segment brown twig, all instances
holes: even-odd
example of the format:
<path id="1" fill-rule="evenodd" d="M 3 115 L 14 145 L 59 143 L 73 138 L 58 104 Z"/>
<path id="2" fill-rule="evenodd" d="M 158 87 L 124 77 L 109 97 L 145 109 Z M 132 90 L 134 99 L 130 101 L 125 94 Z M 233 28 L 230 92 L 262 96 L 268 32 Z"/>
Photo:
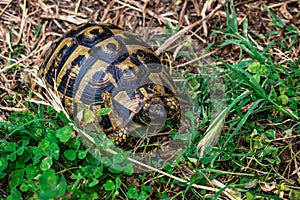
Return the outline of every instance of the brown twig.
<path id="1" fill-rule="evenodd" d="M 9 0 L 9 1 L 5 6 L 0 13 L 0 18 L 2 15 L 11 3 L 12 1 L 13 0 Z"/>
<path id="2" fill-rule="evenodd" d="M 19 108 L 11 107 L 1 106 L 0 104 L 0 110 L 10 111 L 11 112 L 23 112 L 29 110 L 26 108 Z"/>
<path id="3" fill-rule="evenodd" d="M 195 10 L 198 17 L 202 14 L 201 13 L 199 5 L 197 1 L 198 0 L 192 0 L 192 2 L 194 5 Z"/>
<path id="4" fill-rule="evenodd" d="M 178 26 L 181 27 L 183 23 L 184 16 L 186 9 L 187 4 L 187 0 L 185 0 L 183 4 L 182 9 L 180 13 L 179 19 Z"/>

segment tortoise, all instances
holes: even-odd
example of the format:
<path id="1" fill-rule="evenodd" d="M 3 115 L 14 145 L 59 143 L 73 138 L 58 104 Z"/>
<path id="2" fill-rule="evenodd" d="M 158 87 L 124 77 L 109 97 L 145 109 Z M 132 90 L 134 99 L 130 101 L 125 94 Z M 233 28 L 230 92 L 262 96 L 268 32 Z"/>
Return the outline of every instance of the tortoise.
<path id="1" fill-rule="evenodd" d="M 48 88 L 56 89 L 61 99 L 62 104 L 81 126 L 92 127 L 87 125 L 93 124 L 92 128 L 86 128 L 95 130 L 95 124 L 98 128 L 97 131 L 102 131 L 118 145 L 124 144 L 128 137 L 128 127 L 130 123 L 140 127 L 158 124 L 165 119 L 176 119 L 174 123 L 174 129 L 176 129 L 180 116 L 180 107 L 174 83 L 166 67 L 162 65 L 158 57 L 150 47 L 141 39 L 131 32 L 126 31 L 115 25 L 107 23 L 98 24 L 92 23 L 85 23 L 75 27 L 63 35 L 52 47 L 46 56 L 39 70 L 38 76 L 46 82 Z M 96 117 L 92 118 L 91 122 L 83 122 L 81 115 L 85 108 L 93 112 Z M 104 108 L 108 108 L 108 112 L 100 115 L 94 113 Z"/>

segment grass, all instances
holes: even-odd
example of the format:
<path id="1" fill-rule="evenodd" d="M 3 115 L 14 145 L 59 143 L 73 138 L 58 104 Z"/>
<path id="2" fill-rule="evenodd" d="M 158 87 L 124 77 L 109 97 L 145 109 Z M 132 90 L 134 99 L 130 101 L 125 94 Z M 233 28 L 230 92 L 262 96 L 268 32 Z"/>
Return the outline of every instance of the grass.
<path id="1" fill-rule="evenodd" d="M 225 125 L 216 147 L 211 149 L 206 155 L 199 159 L 199 154 L 197 147 L 204 131 L 209 125 L 212 115 L 211 110 L 202 105 L 211 105 L 211 100 L 207 95 L 207 88 L 203 87 L 203 78 L 193 74 L 187 74 L 186 79 L 193 83 L 194 90 L 198 92 L 196 96 L 202 112 L 200 116 L 202 121 L 196 134 L 197 136 L 186 152 L 173 163 L 165 166 L 162 170 L 166 173 L 185 180 L 189 176 L 189 184 L 167 176 L 157 171 L 146 173 L 134 174 L 132 170 L 132 164 L 123 165 L 126 158 L 116 154 L 110 159 L 106 157 L 101 157 L 101 162 L 93 157 L 78 137 L 74 137 L 75 133 L 68 120 L 63 113 L 57 113 L 53 108 L 35 105 L 29 102 L 24 103 L 31 110 L 24 112 L 14 112 L 9 116 L 7 121 L 0 121 L 0 197 L 8 199 L 145 199 L 248 199 L 300 199 L 300 176 L 296 174 L 300 164 L 299 134 L 300 130 L 300 115 L 299 54 L 295 59 L 291 59 L 295 50 L 299 48 L 300 44 L 299 40 L 300 32 L 297 27 L 286 23 L 281 19 L 266 6 L 264 8 L 269 14 L 274 30 L 263 35 L 254 33 L 249 29 L 247 17 L 239 26 L 236 12 L 232 2 L 228 1 L 225 9 L 226 17 L 226 27 L 213 33 L 224 38 L 209 46 L 208 51 L 214 51 L 214 49 L 237 48 L 238 61 L 234 63 L 229 63 L 220 56 L 214 55 L 222 72 L 222 78 L 225 85 L 225 93 L 227 104 Z M 24 51 L 22 44 L 15 45 L 8 58 L 17 59 Z M 186 55 L 184 51 L 179 55 Z M 113 168 L 106 167 L 113 164 Z M 221 190 L 213 190 L 215 187 Z M 280 35 L 280 40 L 276 39 Z"/>

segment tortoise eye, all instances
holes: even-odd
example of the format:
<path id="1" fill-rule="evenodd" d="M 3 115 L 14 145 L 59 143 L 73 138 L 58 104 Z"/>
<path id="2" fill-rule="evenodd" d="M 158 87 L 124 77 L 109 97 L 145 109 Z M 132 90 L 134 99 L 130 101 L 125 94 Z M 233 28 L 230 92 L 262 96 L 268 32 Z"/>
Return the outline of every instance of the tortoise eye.
<path id="1" fill-rule="evenodd" d="M 139 57 L 140 57 L 144 58 L 145 56 L 145 52 L 142 50 L 138 49 L 137 53 Z"/>

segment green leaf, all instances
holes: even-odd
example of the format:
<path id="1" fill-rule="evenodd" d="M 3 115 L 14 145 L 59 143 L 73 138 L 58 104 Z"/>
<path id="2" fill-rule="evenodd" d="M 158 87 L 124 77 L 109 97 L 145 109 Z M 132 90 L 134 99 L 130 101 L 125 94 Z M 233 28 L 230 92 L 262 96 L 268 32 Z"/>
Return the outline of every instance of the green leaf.
<path id="1" fill-rule="evenodd" d="M 52 143 L 51 147 L 50 154 L 53 159 L 58 160 L 60 155 L 60 149 L 57 143 Z"/>
<path id="2" fill-rule="evenodd" d="M 128 189 L 127 193 L 126 193 L 128 198 L 137 199 L 138 197 L 138 190 L 135 188 L 131 188 L 129 189 Z"/>
<path id="3" fill-rule="evenodd" d="M 259 73 L 259 69 L 261 65 L 260 64 L 260 63 L 256 61 L 257 62 L 254 62 L 248 66 L 248 68 L 249 72 L 254 73 Z"/>
<path id="4" fill-rule="evenodd" d="M 266 36 L 261 33 L 259 35 L 260 40 L 261 39 L 266 39 Z"/>
<path id="5" fill-rule="evenodd" d="M 15 161 L 16 159 L 16 152 L 14 152 L 12 153 L 7 156 L 7 160 Z"/>
<path id="6" fill-rule="evenodd" d="M 122 154 L 120 153 L 116 153 L 118 154 L 114 154 L 113 157 L 113 163 L 117 164 L 118 163 L 122 163 L 124 160 L 124 158 Z"/>
<path id="7" fill-rule="evenodd" d="M 81 142 L 80 138 L 76 137 L 74 139 L 73 137 L 70 141 L 69 139 L 69 144 L 73 149 L 77 149 L 78 150 L 81 146 L 82 142 Z"/>
<path id="8" fill-rule="evenodd" d="M 22 199 L 21 194 L 16 188 L 12 188 L 11 193 L 12 194 L 8 196 L 7 199 L 8 200 L 21 200 Z"/>
<path id="9" fill-rule="evenodd" d="M 268 130 L 265 132 L 267 137 L 270 139 L 275 139 L 276 137 L 276 132 L 273 130 Z"/>
<path id="10" fill-rule="evenodd" d="M 42 27 L 41 23 L 38 23 L 37 27 L 36 27 L 34 35 L 33 40 L 36 40 L 38 37 L 40 33 Z M 50 107 L 50 106 L 49 105 L 49 107 Z"/>
<path id="11" fill-rule="evenodd" d="M 107 135 L 103 132 L 101 131 L 97 133 L 97 138 L 98 136 L 99 140 L 103 141 L 107 139 L 106 136 Z M 114 143 L 110 144 L 113 145 L 113 144 Z"/>
<path id="12" fill-rule="evenodd" d="M 55 170 L 53 169 L 49 169 L 45 171 L 44 171 L 42 175 L 39 178 L 39 183 L 42 191 L 43 190 L 47 190 L 52 189 L 56 187 L 57 179 L 55 172 Z"/>
<path id="13" fill-rule="evenodd" d="M 247 38 L 248 36 L 248 20 L 246 17 L 243 23 L 243 29 L 244 37 Z"/>
<path id="14" fill-rule="evenodd" d="M 264 8 L 273 18 L 271 21 L 276 25 L 281 28 L 282 28 L 286 25 L 285 24 L 282 20 L 283 19 L 280 19 L 273 11 L 272 12 L 270 8 L 265 5 L 263 6 Z"/>
<path id="15" fill-rule="evenodd" d="M 262 77 L 258 74 L 254 74 L 256 75 L 253 75 L 254 80 L 258 83 L 260 83 L 260 77 Z"/>
<path id="16" fill-rule="evenodd" d="M 106 150 L 110 148 L 114 145 L 113 139 L 111 138 L 105 138 L 105 142 L 101 143 L 103 145 L 103 149 Z"/>
<path id="17" fill-rule="evenodd" d="M 254 198 L 254 197 L 250 192 L 246 192 L 246 196 L 247 200 L 253 200 Z"/>
<path id="18" fill-rule="evenodd" d="M 52 157 L 47 157 L 43 159 L 40 165 L 40 169 L 43 171 L 47 170 L 48 169 L 52 166 L 53 162 Z"/>
<path id="19" fill-rule="evenodd" d="M 16 143 L 15 142 L 11 142 L 9 143 L 5 146 L 5 150 L 9 152 L 13 152 L 16 151 Z"/>
<path id="20" fill-rule="evenodd" d="M 24 169 L 20 169 L 18 170 L 14 170 L 16 171 L 12 172 L 11 179 L 9 185 L 11 188 L 16 187 L 25 182 L 27 181 L 24 178 L 24 174 L 25 170 Z"/>
<path id="21" fill-rule="evenodd" d="M 87 124 L 92 122 L 93 121 L 94 121 L 95 116 L 93 112 L 91 110 L 87 109 L 83 109 L 82 113 L 83 111 L 83 119 L 86 124 L 87 122 Z"/>
<path id="22" fill-rule="evenodd" d="M 164 191 L 163 193 L 162 191 L 161 198 L 162 199 L 169 199 L 169 198 L 168 194 Z"/>
<path id="23" fill-rule="evenodd" d="M 61 197 L 62 196 L 66 193 L 67 189 L 67 185 L 65 177 L 62 175 L 60 179 L 60 181 L 58 185 L 57 184 L 58 193 Z"/>
<path id="24" fill-rule="evenodd" d="M 0 160 L 0 172 L 4 171 L 7 167 L 8 165 L 7 159 L 6 159 L 3 157 L 1 157 Z"/>
<path id="25" fill-rule="evenodd" d="M 92 187 L 98 184 L 99 182 L 99 180 L 95 179 L 94 179 L 87 185 L 90 187 Z M 105 187 L 105 186 L 104 185 L 104 187 Z"/>
<path id="26" fill-rule="evenodd" d="M 284 95 L 282 94 L 284 94 L 288 91 L 289 87 L 285 86 L 280 86 L 279 88 L 280 94 Z"/>
<path id="27" fill-rule="evenodd" d="M 25 171 L 26 169 L 26 174 L 27 180 L 30 180 L 34 178 L 38 175 L 40 171 L 38 167 L 36 166 L 32 166 L 34 165 L 30 164 L 26 166 Z"/>
<path id="28" fill-rule="evenodd" d="M 104 189 L 107 191 L 111 191 L 115 189 L 115 186 L 113 181 L 109 179 L 109 181 L 108 179 L 104 185 Z"/>
<path id="29" fill-rule="evenodd" d="M 132 175 L 134 171 L 133 170 L 133 163 L 127 163 L 124 169 L 124 172 L 128 175 Z"/>
<path id="30" fill-rule="evenodd" d="M 27 161 L 31 159 L 30 158 L 27 154 L 25 154 L 21 156 L 16 160 L 15 167 L 17 168 L 21 168 L 19 169 L 23 168 L 21 169 L 25 168 L 26 164 Z"/>
<path id="31" fill-rule="evenodd" d="M 111 110 L 110 108 L 101 108 L 97 110 L 96 114 L 99 116 L 103 116 L 108 114 L 112 111 Z"/>
<path id="32" fill-rule="evenodd" d="M 153 191 L 152 187 L 149 185 L 144 185 L 144 189 L 142 190 L 149 192 L 149 193 Z"/>
<path id="33" fill-rule="evenodd" d="M 78 158 L 80 159 L 82 159 L 86 158 L 87 152 L 89 151 L 85 150 L 79 150 L 78 153 Z"/>
<path id="34" fill-rule="evenodd" d="M 96 200 L 101 199 L 99 196 L 99 192 L 97 191 L 98 192 L 93 192 L 90 194 L 88 199 Z M 102 199 L 103 199 L 103 198 L 102 197 Z M 114 198 L 113 197 L 113 199 L 114 199 Z"/>
<path id="35" fill-rule="evenodd" d="M 75 160 L 77 156 L 77 152 L 79 151 L 75 150 L 66 150 L 64 153 L 64 155 L 68 160 L 73 161 Z"/>
<path id="36" fill-rule="evenodd" d="M 100 167 L 101 166 L 97 167 L 94 169 L 94 173 L 93 174 L 95 178 L 98 178 L 103 176 L 103 167 L 102 166 Z"/>
<path id="37" fill-rule="evenodd" d="M 20 190 L 23 192 L 27 192 L 29 189 L 29 187 L 27 183 L 22 183 L 20 187 Z"/>
<path id="38" fill-rule="evenodd" d="M 267 69 L 266 65 L 262 64 L 259 69 L 259 72 L 258 73 L 263 76 L 266 76 L 270 74 L 270 72 L 268 68 Z"/>
<path id="39" fill-rule="evenodd" d="M 50 138 L 48 137 L 47 137 L 43 139 L 39 145 L 37 149 L 36 147 L 34 150 L 34 154 L 41 155 L 43 155 L 48 156 L 51 150 L 52 142 Z"/>
<path id="40" fill-rule="evenodd" d="M 20 146 L 22 147 L 18 148 L 17 153 L 17 155 L 21 156 L 23 154 L 25 147 L 26 146 Z"/>
<path id="41" fill-rule="evenodd" d="M 121 184 L 122 183 L 120 178 L 118 177 L 117 176 L 115 180 L 116 184 L 115 185 L 116 189 L 120 188 Z"/>
<path id="42" fill-rule="evenodd" d="M 59 114 L 58 112 L 58 116 L 61 121 L 65 123 L 68 123 L 69 121 L 69 120 L 63 112 L 61 111 Z"/>
<path id="43" fill-rule="evenodd" d="M 50 199 L 54 198 L 54 199 L 58 196 L 57 183 L 58 178 L 55 173 L 55 170 L 53 169 L 49 169 L 45 171 L 44 172 L 39 178 L 40 192 L 39 199 Z"/>
<path id="44" fill-rule="evenodd" d="M 69 126 L 65 126 L 61 128 L 56 131 L 56 137 L 59 138 L 60 141 L 63 142 L 67 142 L 70 138 L 71 135 L 73 131 L 73 127 L 68 125 Z"/>
<path id="45" fill-rule="evenodd" d="M 288 104 L 289 100 L 289 97 L 287 95 L 283 94 L 279 96 L 278 99 L 279 100 L 280 100 L 282 105 L 284 105 Z"/>
<path id="46" fill-rule="evenodd" d="M 147 199 L 148 196 L 146 192 L 145 191 L 141 191 L 138 198 L 139 200 L 143 200 Z"/>
<path id="47" fill-rule="evenodd" d="M 112 163 L 114 164 L 110 165 L 109 171 L 111 171 L 113 173 L 119 173 L 123 171 L 123 166 L 119 164 L 116 164 Z"/>
<path id="48" fill-rule="evenodd" d="M 298 190 L 291 190 L 291 192 L 289 194 L 289 199 L 300 199 L 300 191 Z M 298 184 L 300 181 L 300 179 L 298 179 Z"/>
<path id="49" fill-rule="evenodd" d="M 111 160 L 107 157 L 102 157 L 101 159 L 101 163 L 102 163 L 107 166 L 110 166 L 112 164 Z"/>

